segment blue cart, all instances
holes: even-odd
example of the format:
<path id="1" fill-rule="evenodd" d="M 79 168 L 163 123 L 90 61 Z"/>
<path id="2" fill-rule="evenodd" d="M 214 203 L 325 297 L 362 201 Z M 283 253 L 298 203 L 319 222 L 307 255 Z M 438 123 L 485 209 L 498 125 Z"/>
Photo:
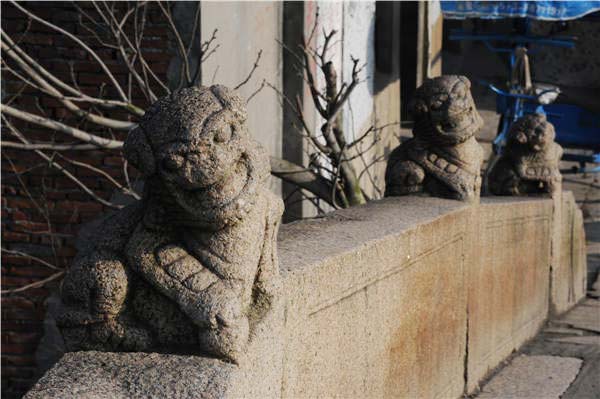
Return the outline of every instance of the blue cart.
<path id="1" fill-rule="evenodd" d="M 446 18 L 491 18 L 520 17 L 520 32 L 515 34 L 480 34 L 461 31 L 453 31 L 449 38 L 453 40 L 474 40 L 483 42 L 490 51 L 507 54 L 509 58 L 509 87 L 504 90 L 488 82 L 480 81 L 496 94 L 496 110 L 501 116 L 498 128 L 498 134 L 494 142 L 494 152 L 498 154 L 502 152 L 510 126 L 515 120 L 524 115 L 534 113 L 543 113 L 555 128 L 557 142 L 566 149 L 562 160 L 578 162 L 580 167 L 564 172 L 600 172 L 600 165 L 586 169 L 586 163 L 600 164 L 600 114 L 579 105 L 555 102 L 560 95 L 560 87 L 552 85 L 532 83 L 529 71 L 529 56 L 536 53 L 529 48 L 533 43 L 537 48 L 544 46 L 574 47 L 576 38 L 572 37 L 541 37 L 530 34 L 529 28 L 531 19 L 540 19 L 561 20 L 577 18 L 600 9 L 600 1 L 590 2 L 550 2 L 546 1 L 528 2 L 448 2 L 442 1 L 442 9 Z M 591 150 L 591 155 L 567 150 L 576 149 Z M 498 46 L 497 43 L 509 43 L 509 46 Z"/>

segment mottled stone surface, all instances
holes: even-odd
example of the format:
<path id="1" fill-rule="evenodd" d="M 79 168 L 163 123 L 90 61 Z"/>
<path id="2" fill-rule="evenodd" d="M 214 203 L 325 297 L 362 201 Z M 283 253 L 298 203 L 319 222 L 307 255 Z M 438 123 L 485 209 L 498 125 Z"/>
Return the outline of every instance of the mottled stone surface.
<path id="1" fill-rule="evenodd" d="M 411 110 L 414 119 L 413 138 L 400 145 L 391 154 L 388 160 L 385 177 L 386 185 L 385 196 L 396 196 L 414 193 L 427 193 L 433 196 L 469 201 L 478 201 L 481 187 L 480 169 L 483 159 L 483 150 L 473 136 L 482 128 L 483 122 L 476 109 L 470 90 L 470 82 L 465 76 L 446 75 L 431 79 L 427 79 L 417 90 L 411 104 Z"/>
<path id="2" fill-rule="evenodd" d="M 461 396 L 464 381 L 463 370 L 466 339 L 466 294 L 464 277 L 468 267 L 463 260 L 468 205 L 460 202 L 442 199 L 408 196 L 399 198 L 390 198 L 335 213 L 321 219 L 282 226 L 280 245 L 282 272 L 286 289 L 290 296 L 286 324 L 286 356 L 282 397 L 291 398 L 448 398 Z"/>
<path id="3" fill-rule="evenodd" d="M 60 363 L 41 379 L 38 383 L 25 397 L 30 398 L 77 398 L 100 399 L 151 398 L 214 398 L 223 396 L 230 376 L 235 370 L 236 366 L 216 359 L 194 356 L 186 356 L 151 353 L 107 353 L 91 351 L 65 354 Z"/>
<path id="4" fill-rule="evenodd" d="M 472 263 L 467 286 L 469 291 L 468 300 L 469 327 L 467 369 L 467 392 L 474 391 L 482 379 L 515 350 L 535 335 L 543 324 L 548 314 L 550 267 L 552 260 L 551 244 L 553 235 L 553 200 L 545 198 L 532 202 L 525 198 L 505 197 L 482 197 L 482 204 L 471 222 L 475 230 L 468 253 Z"/>
<path id="5" fill-rule="evenodd" d="M 563 190 L 561 198 L 555 198 L 555 203 L 561 203 L 561 206 L 555 206 L 555 222 L 560 233 L 553 244 L 553 262 L 551 270 L 551 308 L 554 313 L 559 314 L 569 309 L 583 298 L 586 293 L 587 277 L 586 242 L 582 212 L 575 200 L 573 193 Z"/>
<path id="6" fill-rule="evenodd" d="M 553 356 L 528 356 L 522 355 L 514 359 L 509 366 L 504 369 L 482 388 L 482 392 L 476 397 L 480 399 L 559 399 L 576 377 L 583 363 L 581 359 Z"/>
<path id="7" fill-rule="evenodd" d="M 552 322 L 561 326 L 567 326 L 589 332 L 600 334 L 600 301 L 589 299 L 568 312 L 559 319 Z"/>
<path id="8" fill-rule="evenodd" d="M 559 168 L 559 163 L 563 152 L 561 147 L 554 142 L 555 134 L 553 125 L 547 121 L 545 115 L 541 114 L 524 115 L 512 125 L 507 137 L 507 142 L 502 154 L 496 163 L 491 167 L 488 177 L 489 192 L 496 195 L 521 195 L 546 193 L 553 195 L 560 192 L 562 179 Z"/>
<path id="9" fill-rule="evenodd" d="M 249 341 L 277 295 L 278 273 L 275 241 L 283 204 L 266 187 L 269 171 L 268 158 L 259 145 L 251 139 L 245 126 L 246 114 L 242 100 L 225 86 L 184 88 L 159 100 L 148 109 L 138 128 L 129 133 L 124 148 L 127 160 L 143 174 L 146 180 L 143 199 L 104 219 L 83 244 L 62 285 L 61 296 L 63 308 L 57 323 L 63 335 L 67 350 L 148 351 L 202 353 L 238 363 Z"/>

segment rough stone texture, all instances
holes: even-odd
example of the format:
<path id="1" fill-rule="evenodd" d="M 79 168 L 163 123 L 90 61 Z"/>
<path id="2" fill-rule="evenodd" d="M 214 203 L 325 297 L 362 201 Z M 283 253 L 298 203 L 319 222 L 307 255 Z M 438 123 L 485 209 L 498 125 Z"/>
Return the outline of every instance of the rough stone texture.
<path id="1" fill-rule="evenodd" d="M 555 342 L 570 343 L 582 345 L 593 345 L 600 346 L 600 336 L 573 336 L 561 338 L 551 339 L 551 341 Z"/>
<path id="2" fill-rule="evenodd" d="M 477 399 L 537 399 L 541 398 L 548 399 L 559 399 L 579 373 L 582 363 L 581 359 L 553 356 L 528 356 L 522 355 L 516 358 L 487 384 L 483 388 Z"/>
<path id="3" fill-rule="evenodd" d="M 251 139 L 245 126 L 246 114 L 242 100 L 225 86 L 184 88 L 159 100 L 148 109 L 138 128 L 129 133 L 124 148 L 126 158 L 146 177 L 145 192 L 142 200 L 105 219 L 87 238 L 64 280 L 61 292 L 63 308 L 57 323 L 63 335 L 67 351 L 84 350 L 120 351 L 179 351 L 208 354 L 239 363 L 247 345 L 277 294 L 278 274 L 275 239 L 282 210 L 281 202 L 266 187 L 269 170 L 268 158 L 259 145 Z"/>
<path id="4" fill-rule="evenodd" d="M 585 302 L 580 306 L 573 309 L 559 319 L 554 321 L 555 324 L 563 326 L 567 326 L 594 333 L 600 334 L 600 306 L 598 306 L 599 301 L 593 301 L 591 305 L 586 304 Z"/>
<path id="5" fill-rule="evenodd" d="M 260 324 L 273 334 L 257 334 L 263 339 L 250 341 L 247 362 L 234 366 L 227 364 L 222 372 L 208 367 L 219 390 L 202 391 L 204 384 L 196 376 L 187 388 L 192 395 L 192 384 L 199 383 L 198 396 L 213 394 L 218 397 L 346 397 L 350 398 L 409 397 L 430 397 L 451 398 L 472 392 L 478 381 L 535 333 L 547 315 L 549 290 L 550 243 L 552 234 L 553 204 L 552 199 L 500 197 L 483 198 L 481 205 L 471 206 L 462 202 L 433 198 L 408 196 L 388 199 L 332 213 L 322 218 L 292 223 L 282 227 L 279 238 L 283 298 L 273 320 Z M 55 368 L 36 388 L 37 398 L 44 397 L 46 386 L 68 396 L 70 383 L 86 377 L 72 371 L 67 379 Z M 119 374 L 112 354 L 97 353 L 93 357 L 104 358 L 112 374 Z M 157 379 L 155 388 L 169 397 L 179 396 L 164 382 Z M 93 392 L 83 397 L 101 397 L 102 392 Z M 138 353 L 131 359 L 144 359 L 145 353 Z M 89 361 L 82 352 L 80 361 L 83 365 Z M 181 359 L 183 370 L 191 360 Z"/>
<path id="6" fill-rule="evenodd" d="M 27 394 L 25 398 L 88 398 L 101 399 L 162 397 L 193 398 L 200 397 L 207 398 L 220 396 L 225 388 L 223 383 L 236 367 L 232 364 L 209 358 L 151 353 L 106 353 L 92 351 L 65 354 L 60 363 L 41 379 L 36 386 Z M 213 378 L 219 373 L 220 379 Z"/>
<path id="7" fill-rule="evenodd" d="M 469 326 L 467 370 L 467 391 L 472 392 L 483 378 L 514 350 L 536 334 L 546 317 L 548 309 L 550 251 L 552 232 L 553 203 L 550 199 L 531 202 L 498 202 L 500 197 L 487 197 L 482 200 L 480 212 L 474 216 L 480 221 L 472 220 L 476 230 L 474 241 L 477 245 L 471 245 L 472 269 L 468 282 L 469 296 L 468 318 Z"/>
<path id="8" fill-rule="evenodd" d="M 291 293 L 287 312 L 283 397 L 345 397 L 349 398 L 406 397 L 458 397 L 462 392 L 466 329 L 466 293 L 464 285 L 466 266 L 463 261 L 467 208 L 458 202 L 428 198 L 405 197 L 400 200 L 383 200 L 365 207 L 339 212 L 324 219 L 283 226 L 280 247 L 286 291 Z"/>
<path id="9" fill-rule="evenodd" d="M 567 319 L 571 313 L 579 313 L 583 311 L 590 320 L 597 320 L 600 301 L 589 298 L 577 304 L 572 311 L 560 316 L 554 316 L 548 323 L 549 327 L 544 328 L 539 335 L 522 349 L 523 354 L 532 355 L 555 356 L 576 358 L 584 360 L 582 367 L 577 377 L 561 397 L 563 399 L 597 398 L 600 391 L 600 345 L 598 341 L 600 334 L 592 331 L 575 327 L 568 327 L 573 333 L 566 336 L 564 334 L 558 335 L 554 332 L 558 326 L 565 326 L 563 321 Z"/>
<path id="10" fill-rule="evenodd" d="M 282 381 L 281 365 L 283 349 L 281 340 L 283 320 L 283 308 L 280 302 L 275 302 L 272 310 L 259 325 L 254 338 L 249 343 L 246 355 L 239 365 L 214 358 L 197 356 L 138 352 L 132 353 L 117 353 L 90 351 L 66 353 L 62 358 L 34 387 L 24 398 L 28 399 L 47 399 L 80 398 L 91 399 L 136 398 L 212 398 L 231 397 L 274 398 L 279 397 Z"/>
<path id="11" fill-rule="evenodd" d="M 560 226 L 556 244 L 557 253 L 553 260 L 551 271 L 551 304 L 553 312 L 560 314 L 569 309 L 584 297 L 586 292 L 587 265 L 586 258 L 586 241 L 582 213 L 577 205 L 572 192 L 564 191 L 562 195 L 562 206 L 554 210 L 558 213 L 556 223 Z"/>
<path id="12" fill-rule="evenodd" d="M 490 191 L 496 195 L 521 195 L 547 193 L 553 195 L 560 192 L 562 179 L 559 168 L 559 163 L 563 152 L 561 147 L 554 142 L 555 134 L 553 125 L 546 121 L 545 115 L 541 114 L 524 115 L 512 125 L 507 137 L 507 143 L 500 158 L 491 167 L 487 177 Z"/>
<path id="13" fill-rule="evenodd" d="M 483 122 L 476 109 L 470 90 L 470 82 L 465 76 L 445 75 L 432 79 L 428 79 L 417 90 L 411 105 L 411 111 L 414 119 L 413 138 L 400 145 L 390 155 L 387 165 L 385 177 L 386 185 L 385 196 L 396 196 L 424 192 L 434 196 L 469 201 L 478 201 L 481 187 L 480 171 L 483 158 L 483 151 L 473 136 L 481 129 Z"/>

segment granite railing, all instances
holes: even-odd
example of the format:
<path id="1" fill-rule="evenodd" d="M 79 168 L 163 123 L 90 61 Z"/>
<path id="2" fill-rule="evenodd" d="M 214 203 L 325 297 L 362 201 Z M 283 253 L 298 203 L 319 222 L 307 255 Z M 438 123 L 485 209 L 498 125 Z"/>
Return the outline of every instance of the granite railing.
<path id="1" fill-rule="evenodd" d="M 469 205 L 456 201 L 418 197 L 391 198 L 330 214 L 323 218 L 302 221 L 282 226 L 279 239 L 279 254 L 282 283 L 280 301 L 273 313 L 261 326 L 249 348 L 246 361 L 236 365 L 205 357 L 167 354 L 79 352 L 66 354 L 31 390 L 25 398 L 126 398 L 157 397 L 190 398 L 247 397 L 311 398 L 322 397 L 369 398 L 384 397 L 457 398 L 474 391 L 485 375 L 539 330 L 550 312 L 564 312 L 585 295 L 585 243 L 581 214 L 569 192 L 560 199 L 482 197 L 480 205 Z"/>

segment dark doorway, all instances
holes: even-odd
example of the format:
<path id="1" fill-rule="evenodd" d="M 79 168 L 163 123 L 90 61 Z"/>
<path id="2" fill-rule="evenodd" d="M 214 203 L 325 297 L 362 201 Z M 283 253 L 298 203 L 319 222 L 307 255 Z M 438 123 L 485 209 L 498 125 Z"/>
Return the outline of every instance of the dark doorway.
<path id="1" fill-rule="evenodd" d="M 421 32 L 421 28 L 424 17 L 425 8 L 424 4 L 416 1 L 404 1 L 400 3 L 400 65 L 401 87 L 401 117 L 403 121 L 409 119 L 408 110 L 408 104 L 417 86 L 421 84 L 423 77 L 422 55 L 423 49 L 423 36 Z"/>

